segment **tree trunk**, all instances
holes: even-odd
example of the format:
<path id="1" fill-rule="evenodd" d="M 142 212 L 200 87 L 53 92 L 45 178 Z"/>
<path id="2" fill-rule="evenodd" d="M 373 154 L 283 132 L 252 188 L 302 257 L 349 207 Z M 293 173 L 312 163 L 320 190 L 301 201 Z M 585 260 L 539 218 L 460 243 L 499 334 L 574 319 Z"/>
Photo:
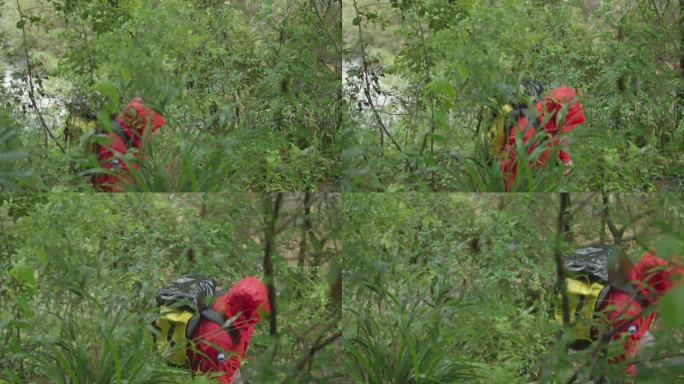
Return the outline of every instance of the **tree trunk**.
<path id="1" fill-rule="evenodd" d="M 678 119 L 677 123 L 681 124 L 682 120 L 684 120 L 684 0 L 679 0 L 679 8 L 680 14 L 679 21 L 680 43 L 679 53 L 680 75 L 680 81 L 681 79 L 680 88 L 678 94 Z"/>
<path id="2" fill-rule="evenodd" d="M 566 282 L 566 273 L 563 261 L 562 250 L 562 246 L 567 219 L 569 215 L 569 197 L 562 197 L 568 193 L 561 193 L 560 206 L 557 222 L 557 228 L 554 251 L 554 257 L 556 265 L 557 279 L 558 279 L 557 283 L 561 293 L 562 299 L 563 321 L 563 326 L 567 327 L 569 324 L 570 315 L 569 311 L 569 301 Z"/>
<path id="3" fill-rule="evenodd" d="M 272 337 L 277 335 L 277 310 L 275 288 L 275 280 L 273 262 L 273 252 L 275 243 L 276 231 L 276 226 L 280 210 L 282 206 L 283 197 L 283 193 L 277 193 L 272 203 L 270 195 L 264 200 L 264 204 L 267 221 L 265 227 L 264 255 L 263 264 L 266 284 L 268 291 L 268 297 L 271 310 L 269 318 L 269 333 Z"/>
<path id="4" fill-rule="evenodd" d="M 563 222 L 562 225 L 563 232 L 563 236 L 566 242 L 570 242 L 573 241 L 573 236 L 572 232 L 571 227 L 572 216 L 570 211 L 571 207 L 571 201 L 570 194 L 566 192 L 560 194 L 561 202 L 561 208 L 565 210 L 562 211 L 562 218 Z"/>
<path id="5" fill-rule="evenodd" d="M 618 228 L 613 221 L 609 210 L 610 196 L 607 192 L 603 191 L 602 192 L 603 214 L 603 218 L 614 239 L 614 243 L 618 244 L 622 242 L 622 240 L 625 228 Z"/>
<path id="6" fill-rule="evenodd" d="M 298 266 L 303 268 L 306 263 L 306 252 L 307 238 L 311 232 L 313 227 L 310 215 L 311 207 L 311 192 L 306 192 L 304 196 L 304 204 L 303 217 L 302 230 L 301 234 L 299 247 Z"/>
<path id="7" fill-rule="evenodd" d="M 606 221 L 606 217 L 604 213 L 604 206 L 606 205 L 605 201 L 601 201 L 603 202 L 599 208 L 600 224 L 599 239 L 600 243 L 604 244 L 607 240 L 607 236 L 606 227 L 607 223 Z"/>

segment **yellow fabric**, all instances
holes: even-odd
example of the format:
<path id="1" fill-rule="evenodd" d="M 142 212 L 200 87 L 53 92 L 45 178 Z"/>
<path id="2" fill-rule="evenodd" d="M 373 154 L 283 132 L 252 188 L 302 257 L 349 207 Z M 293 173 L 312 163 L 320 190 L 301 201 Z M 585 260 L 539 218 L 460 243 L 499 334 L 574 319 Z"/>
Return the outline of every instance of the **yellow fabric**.
<path id="1" fill-rule="evenodd" d="M 599 295 L 605 286 L 595 282 L 590 284 L 589 282 L 577 279 L 567 278 L 566 280 L 569 303 L 570 315 L 569 320 L 571 324 L 576 324 L 574 326 L 577 339 L 591 341 L 591 325 L 590 321 L 593 319 Z M 563 325 L 563 310 L 562 305 L 558 305 L 555 310 L 555 318 L 558 323 Z M 580 300 L 580 296 L 584 296 L 584 302 L 578 313 L 577 308 Z M 578 316 L 584 321 L 577 324 Z M 561 294 L 559 292 L 559 300 L 562 300 Z"/>
<path id="2" fill-rule="evenodd" d="M 72 120 L 72 125 L 77 128 L 82 132 L 87 132 L 87 131 L 95 129 L 97 120 L 86 119 L 78 117 L 73 117 Z"/>
<path id="3" fill-rule="evenodd" d="M 157 348 L 164 358 L 177 365 L 185 365 L 187 362 L 186 350 L 187 348 L 186 331 L 188 323 L 193 316 L 193 313 L 164 306 L 161 306 L 160 311 L 161 315 L 155 322 L 157 326 L 160 330 L 161 334 L 156 340 Z M 169 333 L 173 323 L 175 327 L 169 341 Z"/>
<path id="4" fill-rule="evenodd" d="M 496 116 L 491 125 L 489 130 L 488 137 L 490 144 L 490 154 L 495 157 L 498 157 L 501 153 L 507 141 L 507 130 L 505 124 L 507 115 L 512 112 L 512 106 L 506 104 L 501 107 L 500 113 Z"/>
<path id="5" fill-rule="evenodd" d="M 67 127 L 68 131 L 69 142 L 69 146 L 72 147 L 78 143 L 81 136 L 85 133 L 92 132 L 96 130 L 97 124 L 96 120 L 85 119 L 77 116 L 72 116 Z"/>

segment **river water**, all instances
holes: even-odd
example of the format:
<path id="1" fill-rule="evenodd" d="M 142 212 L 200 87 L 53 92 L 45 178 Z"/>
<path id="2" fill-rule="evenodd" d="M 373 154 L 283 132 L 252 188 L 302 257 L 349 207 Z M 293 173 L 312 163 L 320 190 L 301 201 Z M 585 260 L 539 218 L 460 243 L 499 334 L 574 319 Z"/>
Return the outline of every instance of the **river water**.
<path id="1" fill-rule="evenodd" d="M 18 107 L 24 106 L 28 120 L 34 123 L 37 118 L 29 96 L 29 86 L 25 78 L 22 77 L 23 68 L 19 65 L 8 64 L 0 59 L 0 66 L 3 70 L 2 87 L 7 93 L 14 100 L 13 104 Z M 34 96 L 38 109 L 48 125 L 52 128 L 53 132 L 61 130 L 68 114 L 65 102 L 58 95 L 47 92 L 43 95 L 36 89 L 34 83 Z M 36 124 L 29 124 L 32 126 L 24 128 L 28 130 L 35 129 Z M 44 82 L 49 85 L 49 79 Z"/>
<path id="2" fill-rule="evenodd" d="M 385 126 L 390 130 L 397 122 L 403 111 L 402 106 L 398 99 L 385 91 L 395 89 L 398 84 L 401 89 L 402 80 L 392 76 L 388 75 L 379 79 L 379 86 L 384 92 L 379 93 L 371 92 L 371 100 L 382 119 Z M 358 82 L 358 79 L 352 79 L 350 72 L 358 71 L 362 64 L 361 58 L 344 59 L 342 69 L 342 83 L 345 90 L 345 97 L 348 99 L 352 91 L 350 83 L 354 81 Z M 354 95 L 357 100 L 367 102 L 365 93 L 362 84 L 362 89 Z M 364 111 L 363 114 L 372 121 L 376 118 L 370 110 L 370 106 L 363 106 Z M 362 127 L 373 128 L 371 125 L 362 125 Z"/>

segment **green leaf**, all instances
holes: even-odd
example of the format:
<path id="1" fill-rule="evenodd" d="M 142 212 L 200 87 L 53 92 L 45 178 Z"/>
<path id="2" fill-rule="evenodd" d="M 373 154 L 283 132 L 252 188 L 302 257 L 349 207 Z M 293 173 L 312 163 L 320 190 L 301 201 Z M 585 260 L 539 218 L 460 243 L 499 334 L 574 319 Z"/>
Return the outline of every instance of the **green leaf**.
<path id="1" fill-rule="evenodd" d="M 660 301 L 660 307 L 663 320 L 666 326 L 673 327 L 678 327 L 684 325 L 684 285 L 683 285 L 669 291 Z"/>
<path id="2" fill-rule="evenodd" d="M 28 298 L 24 296 L 21 296 L 16 298 L 16 302 L 22 314 L 26 317 L 32 317 L 33 315 L 33 311 L 30 305 Z"/>
<path id="3" fill-rule="evenodd" d="M 34 274 L 34 270 L 29 266 L 23 263 L 21 263 L 13 266 L 13 267 L 10 271 L 10 275 L 21 281 L 33 286 L 37 283 Z"/>
<path id="4" fill-rule="evenodd" d="M 669 234 L 662 238 L 657 241 L 655 249 L 656 254 L 661 257 L 668 259 L 674 255 L 678 254 L 681 249 L 681 245 L 680 240 L 673 235 Z"/>
<path id="5" fill-rule="evenodd" d="M 118 88 L 113 84 L 109 82 L 97 83 L 93 88 L 97 92 L 98 92 L 107 97 L 107 101 L 108 101 L 106 106 L 107 112 L 115 112 L 118 110 L 119 94 Z"/>
<path id="6" fill-rule="evenodd" d="M 434 95 L 442 97 L 448 100 L 452 100 L 456 98 L 456 93 L 452 85 L 449 80 L 445 79 L 438 79 L 432 81 L 427 87 L 432 91 Z"/>

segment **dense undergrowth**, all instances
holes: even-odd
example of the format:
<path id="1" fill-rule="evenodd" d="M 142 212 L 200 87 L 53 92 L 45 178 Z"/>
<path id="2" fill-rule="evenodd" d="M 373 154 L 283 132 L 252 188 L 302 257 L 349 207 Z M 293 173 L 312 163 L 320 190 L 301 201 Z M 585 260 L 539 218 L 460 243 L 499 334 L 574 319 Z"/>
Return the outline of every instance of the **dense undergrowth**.
<path id="1" fill-rule="evenodd" d="M 264 207 L 271 203 L 272 196 L 232 195 L 191 195 L 131 194 L 105 197 L 57 193 L 3 196 L 0 212 L 0 378 L 1 383 L 210 383 L 207 377 L 167 366 L 156 353 L 150 324 L 157 313 L 155 294 L 169 280 L 185 274 L 196 273 L 214 276 L 222 286 L 228 287 L 242 277 L 253 275 L 268 280 L 264 272 L 264 222 L 272 216 Z M 257 325 L 242 370 L 247 383 L 285 383 L 294 382 L 341 383 L 341 373 L 336 368 L 341 348 L 335 338 L 340 301 L 335 243 L 339 216 L 336 196 L 321 196 L 308 200 L 309 216 L 302 214 L 302 196 L 287 195 L 277 223 L 283 229 L 277 236 L 272 257 L 277 308 L 277 334 L 270 335 L 268 318 Z M 300 241 L 305 216 L 310 224 L 310 239 Z"/>
<path id="2" fill-rule="evenodd" d="M 546 194 L 506 195 L 422 194 L 354 194 L 344 198 L 345 227 L 344 322 L 345 367 L 358 383 L 456 383 L 460 382 L 507 383 L 551 382 L 556 383 L 585 382 L 602 375 L 610 384 L 628 380 L 623 365 L 608 365 L 606 359 L 593 358 L 592 349 L 568 355 L 556 337 L 560 327 L 551 319 L 556 301 L 554 251 L 558 197 Z M 622 232 L 621 247 L 631 259 L 636 260 L 649 248 L 662 254 L 681 254 L 682 199 L 678 194 L 646 197 L 626 195 L 610 198 L 611 220 Z M 682 382 L 681 355 L 684 350 L 683 327 L 684 293 L 681 289 L 672 293 L 659 305 L 660 319 L 652 329 L 656 341 L 640 353 L 637 382 Z M 571 195 L 573 204 L 572 241 L 563 246 L 564 251 L 602 240 L 610 243 L 616 240 L 600 226 L 603 209 L 600 195 Z M 573 371 L 579 375 L 570 382 Z"/>
<path id="3" fill-rule="evenodd" d="M 88 174 L 99 167 L 87 147 L 90 131 L 73 123 L 84 111 L 99 115 L 101 130 L 106 130 L 108 115 L 122 108 L 133 96 L 140 96 L 167 119 L 167 125 L 160 130 L 143 166 L 143 173 L 131 189 L 141 191 L 210 191 L 235 190 L 279 191 L 336 189 L 340 159 L 339 106 L 341 101 L 340 68 L 340 6 L 337 2 L 288 0 L 219 2 L 215 1 L 170 1 L 126 0 L 122 1 L 23 0 L 2 2 L 2 59 L 4 63 L 3 106 L 18 122 L 14 149 L 21 148 L 26 157 L 14 166 L 33 172 L 43 181 L 34 188 L 58 190 L 89 190 Z M 39 107 L 35 110 L 29 96 L 31 89 Z"/>
<path id="4" fill-rule="evenodd" d="M 684 104 L 684 65 L 681 59 L 682 45 L 681 4 L 668 1 L 545 1 L 541 0 L 453 1 L 430 0 L 381 2 L 369 0 L 349 0 L 344 3 L 343 26 L 346 51 L 345 92 L 349 109 L 346 125 L 348 143 L 344 152 L 345 189 L 379 190 L 503 191 L 503 182 L 482 148 L 482 139 L 492 120 L 491 109 L 500 107 L 520 84 L 528 80 L 541 84 L 547 92 L 561 84 L 576 88 L 587 121 L 568 134 L 574 166 L 569 177 L 552 165 L 535 173 L 539 180 L 522 176 L 516 191 L 591 191 L 602 189 L 621 191 L 673 191 L 682 188 L 684 177 L 684 126 L 681 112 Z"/>

